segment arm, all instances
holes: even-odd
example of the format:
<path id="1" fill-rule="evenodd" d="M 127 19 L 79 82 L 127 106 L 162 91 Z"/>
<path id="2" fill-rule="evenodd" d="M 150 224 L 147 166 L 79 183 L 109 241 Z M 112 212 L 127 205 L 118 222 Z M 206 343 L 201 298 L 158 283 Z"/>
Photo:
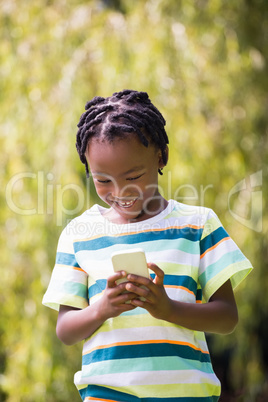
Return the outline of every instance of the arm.
<path id="1" fill-rule="evenodd" d="M 136 297 L 136 294 L 130 293 L 123 293 L 126 289 L 126 283 L 123 283 L 116 285 L 115 281 L 126 276 L 125 271 L 120 271 L 108 278 L 106 288 L 101 298 L 95 303 L 82 310 L 67 306 L 62 305 L 59 312 L 56 329 L 57 336 L 62 342 L 68 345 L 74 344 L 92 335 L 108 318 L 119 316 L 122 312 L 134 309 L 136 306 L 132 304 L 126 304 L 126 301 L 130 300 Z"/>
<path id="2" fill-rule="evenodd" d="M 144 302 L 136 298 L 131 301 L 133 305 L 145 308 L 150 314 L 156 318 L 168 321 L 168 322 L 179 325 L 192 330 L 224 334 L 229 333 L 233 331 L 238 321 L 238 314 L 236 304 L 231 285 L 229 280 L 218 289 L 210 299 L 208 303 L 202 304 L 180 302 L 170 299 L 167 295 L 163 285 L 164 273 L 161 269 L 154 264 L 148 264 L 150 269 L 154 271 L 156 275 L 153 281 L 142 277 L 138 277 L 131 274 L 126 277 L 131 283 L 126 284 L 126 289 L 146 298 Z M 145 285 L 148 290 L 136 286 L 133 282 Z"/>

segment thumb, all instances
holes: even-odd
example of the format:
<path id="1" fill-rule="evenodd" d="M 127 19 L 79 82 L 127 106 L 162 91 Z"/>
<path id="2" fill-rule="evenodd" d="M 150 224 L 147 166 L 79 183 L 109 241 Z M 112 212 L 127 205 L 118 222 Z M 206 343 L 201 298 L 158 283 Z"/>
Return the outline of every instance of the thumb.
<path id="1" fill-rule="evenodd" d="M 156 264 L 152 263 L 148 263 L 147 265 L 149 269 L 150 269 L 156 274 L 155 278 L 153 282 L 157 285 L 163 285 L 164 278 L 164 274 L 163 270 L 159 268 Z"/>

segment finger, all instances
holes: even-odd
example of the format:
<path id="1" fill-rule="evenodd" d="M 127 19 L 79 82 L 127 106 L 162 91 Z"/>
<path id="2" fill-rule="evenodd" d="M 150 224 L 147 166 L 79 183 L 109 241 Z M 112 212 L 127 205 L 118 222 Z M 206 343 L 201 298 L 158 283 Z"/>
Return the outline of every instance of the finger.
<path id="1" fill-rule="evenodd" d="M 150 293 L 149 289 L 143 285 L 140 286 L 130 282 L 126 284 L 126 287 L 127 291 L 128 291 L 135 295 L 135 298 L 137 298 L 137 296 L 141 297 L 147 300 L 148 296 Z"/>
<path id="2" fill-rule="evenodd" d="M 128 281 L 126 281 L 124 282 L 111 288 L 107 288 L 106 290 L 108 295 L 108 298 L 116 304 L 125 303 L 125 302 L 134 298 L 138 296 L 137 295 L 136 293 L 131 293 L 127 287 Z"/>
<path id="3" fill-rule="evenodd" d="M 164 279 L 164 275 L 165 275 L 163 270 L 159 268 L 156 264 L 152 263 L 148 263 L 147 265 L 149 269 L 151 269 L 154 273 L 155 271 L 156 277 L 155 275 L 154 283 L 157 285 L 163 285 Z"/>
<path id="4" fill-rule="evenodd" d="M 136 299 L 132 299 L 130 303 L 132 303 L 130 304 L 136 307 L 141 307 L 145 308 L 146 304 L 146 299 L 142 299 L 142 300 L 138 298 L 134 298 Z"/>
<path id="5" fill-rule="evenodd" d="M 112 288 L 116 286 L 118 286 L 117 285 L 116 281 L 120 281 L 118 280 L 125 278 L 127 275 L 128 274 L 124 271 L 119 271 L 115 273 L 114 274 L 107 278 L 107 288 Z"/>
<path id="6" fill-rule="evenodd" d="M 126 293 L 121 294 L 117 297 L 114 300 L 114 304 L 126 304 L 130 303 L 133 299 L 137 298 L 137 294 L 129 292 L 124 292 Z"/>
<path id="7" fill-rule="evenodd" d="M 127 280 L 130 282 L 135 283 L 139 285 L 143 285 L 148 286 L 152 283 L 151 278 L 150 279 L 145 277 L 133 274 L 128 274 L 127 276 Z"/>

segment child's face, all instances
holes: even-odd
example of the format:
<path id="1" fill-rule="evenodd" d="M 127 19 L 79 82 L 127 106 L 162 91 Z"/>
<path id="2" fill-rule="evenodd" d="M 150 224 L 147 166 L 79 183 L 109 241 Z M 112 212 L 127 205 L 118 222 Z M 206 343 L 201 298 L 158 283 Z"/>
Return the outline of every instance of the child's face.
<path id="1" fill-rule="evenodd" d="M 116 223 L 127 223 L 134 220 L 139 221 L 150 218 L 158 213 L 166 207 L 167 203 L 159 193 L 158 188 L 158 169 L 164 167 L 162 160 L 161 151 L 151 144 L 147 148 L 133 135 L 128 138 L 116 139 L 111 143 L 106 140 L 91 139 L 87 149 L 86 155 L 97 193 L 100 198 L 107 204 L 112 207 L 107 214 L 107 218 Z"/>

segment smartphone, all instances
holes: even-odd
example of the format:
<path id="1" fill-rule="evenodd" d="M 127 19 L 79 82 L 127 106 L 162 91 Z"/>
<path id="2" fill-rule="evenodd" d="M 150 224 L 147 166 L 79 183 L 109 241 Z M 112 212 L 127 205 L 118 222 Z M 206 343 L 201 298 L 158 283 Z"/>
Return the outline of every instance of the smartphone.
<path id="1" fill-rule="evenodd" d="M 149 272 L 145 255 L 145 252 L 140 247 L 135 249 L 131 249 L 113 253 L 111 257 L 113 266 L 115 272 L 123 270 L 128 274 L 130 273 L 148 278 L 150 278 Z M 123 282 L 127 282 L 127 278 L 125 277 L 116 281 L 117 285 Z M 146 299 L 142 298 L 140 299 L 144 301 Z M 145 288 L 145 286 L 141 286 Z"/>
<path id="2" fill-rule="evenodd" d="M 131 273 L 148 278 L 150 278 L 145 255 L 145 252 L 140 247 L 135 249 L 131 249 L 113 253 L 111 257 L 113 266 L 115 272 L 123 270 L 127 272 L 127 274 Z M 117 281 L 117 283 L 128 281 L 125 277 Z"/>

